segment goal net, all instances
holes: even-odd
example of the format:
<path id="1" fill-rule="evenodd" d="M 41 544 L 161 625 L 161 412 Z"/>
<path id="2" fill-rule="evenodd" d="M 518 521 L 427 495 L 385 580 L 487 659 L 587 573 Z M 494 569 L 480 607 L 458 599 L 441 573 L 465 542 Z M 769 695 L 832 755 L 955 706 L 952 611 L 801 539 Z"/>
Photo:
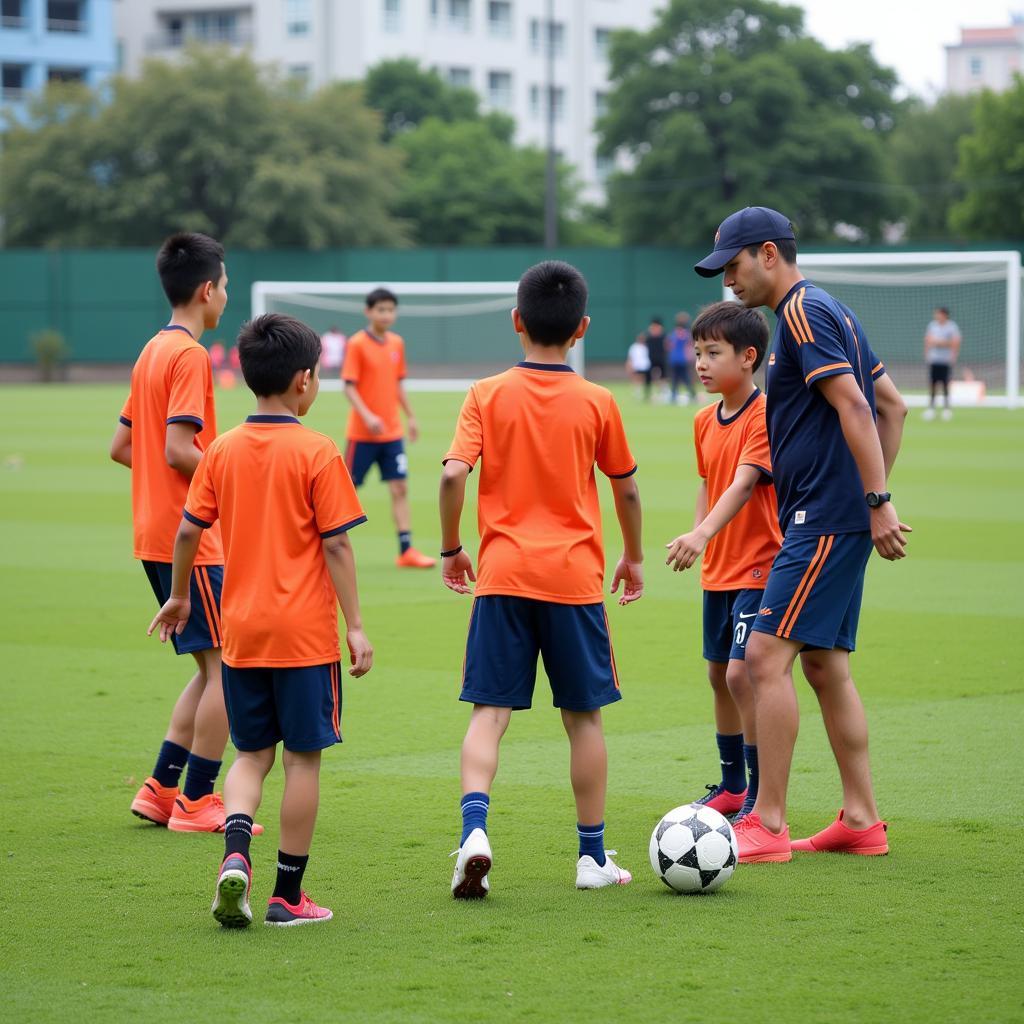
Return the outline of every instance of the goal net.
<path id="1" fill-rule="evenodd" d="M 866 253 L 800 253 L 798 260 L 807 277 L 856 312 L 874 349 L 911 405 L 924 403 L 928 385 L 923 339 L 936 307 L 945 307 L 961 332 L 961 349 L 953 373 L 952 398 L 960 404 L 1017 405 L 1021 370 L 1021 257 L 1017 251 L 1002 252 Z"/>
<path id="2" fill-rule="evenodd" d="M 252 316 L 268 312 L 286 313 L 304 321 L 322 335 L 333 328 L 347 337 L 366 326 L 364 298 L 372 289 L 383 286 L 394 292 L 399 300 L 398 317 L 394 330 L 405 339 L 409 387 L 420 390 L 465 390 L 473 380 L 503 371 L 521 358 L 518 340 L 512 328 L 510 312 L 515 305 L 517 282 L 283 282 L 257 281 L 252 288 Z M 321 372 L 322 388 L 341 387 L 337 372 L 330 369 Z M 570 361 L 579 374 L 583 372 L 582 346 L 578 345 L 570 352 Z"/>

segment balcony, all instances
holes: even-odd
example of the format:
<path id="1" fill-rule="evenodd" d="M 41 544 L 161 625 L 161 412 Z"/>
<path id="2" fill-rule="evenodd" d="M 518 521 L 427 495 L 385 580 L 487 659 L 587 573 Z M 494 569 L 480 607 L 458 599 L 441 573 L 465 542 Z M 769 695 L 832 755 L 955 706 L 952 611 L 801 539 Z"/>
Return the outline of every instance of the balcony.
<path id="1" fill-rule="evenodd" d="M 27 28 L 28 24 L 28 19 L 22 15 L 0 15 L 0 28 L 9 29 L 20 29 Z"/>
<path id="2" fill-rule="evenodd" d="M 146 38 L 146 48 L 148 52 L 154 53 L 181 49 L 185 46 L 194 43 L 206 45 L 218 45 L 234 47 L 247 47 L 253 44 L 254 34 L 251 29 L 235 28 L 234 29 L 214 30 L 199 32 L 184 30 L 168 30 Z"/>

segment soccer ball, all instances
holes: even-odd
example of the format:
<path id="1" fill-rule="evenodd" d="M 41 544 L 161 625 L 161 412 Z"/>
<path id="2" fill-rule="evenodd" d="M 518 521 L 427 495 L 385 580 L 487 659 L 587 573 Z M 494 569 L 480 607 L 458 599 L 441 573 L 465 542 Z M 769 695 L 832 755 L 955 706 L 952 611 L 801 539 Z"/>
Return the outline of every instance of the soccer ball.
<path id="1" fill-rule="evenodd" d="M 731 824 L 717 811 L 704 805 L 690 804 L 676 808 L 665 815 L 653 832 L 649 849 L 651 865 L 660 879 L 673 890 L 682 893 L 706 893 L 719 889 L 731 876 L 738 861 L 738 845 Z"/>

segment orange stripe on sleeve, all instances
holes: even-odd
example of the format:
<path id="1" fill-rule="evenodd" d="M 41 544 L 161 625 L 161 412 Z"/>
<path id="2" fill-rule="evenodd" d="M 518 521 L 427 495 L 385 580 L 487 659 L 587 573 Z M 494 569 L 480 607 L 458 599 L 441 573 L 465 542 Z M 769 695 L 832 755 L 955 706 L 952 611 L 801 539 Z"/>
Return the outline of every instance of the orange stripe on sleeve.
<path id="1" fill-rule="evenodd" d="M 814 571 L 826 541 L 826 536 L 820 536 L 817 548 L 780 622 L 776 635 L 782 637 L 787 626 L 788 621 L 799 600 L 805 586 Z"/>
<path id="2" fill-rule="evenodd" d="M 791 302 L 784 307 L 784 316 L 790 329 L 797 341 L 798 345 L 806 343 L 807 340 L 796 320 L 793 310 L 793 299 Z"/>
<path id="3" fill-rule="evenodd" d="M 834 370 L 846 368 L 852 369 L 851 363 L 845 361 L 825 365 L 814 370 L 805 377 L 805 383 L 809 383 L 814 378 L 821 374 Z"/>
<path id="4" fill-rule="evenodd" d="M 806 289 L 800 289 L 797 294 L 795 301 L 797 315 L 801 322 L 806 332 L 807 339 L 809 343 L 814 343 L 814 337 L 807 317 L 803 307 L 803 300 Z"/>
<path id="5" fill-rule="evenodd" d="M 884 369 L 884 362 L 880 361 L 871 371 L 872 375 L 877 374 L 880 370 Z"/>
<path id="6" fill-rule="evenodd" d="M 812 577 L 810 579 L 784 633 L 784 637 L 788 639 L 805 603 L 823 568 L 834 542 L 834 535 L 829 535 L 823 552 Z"/>

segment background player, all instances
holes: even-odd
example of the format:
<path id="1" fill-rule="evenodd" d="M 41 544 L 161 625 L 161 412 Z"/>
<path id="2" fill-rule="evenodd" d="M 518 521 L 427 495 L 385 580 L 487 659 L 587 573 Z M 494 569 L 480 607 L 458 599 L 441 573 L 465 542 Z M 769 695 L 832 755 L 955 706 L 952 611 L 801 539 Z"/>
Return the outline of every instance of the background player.
<path id="1" fill-rule="evenodd" d="M 442 582 L 457 593 L 470 594 L 467 579 L 476 580 L 469 555 L 462 549 L 459 530 L 468 473 L 482 459 L 478 504 L 480 534 L 479 579 L 469 627 L 461 699 L 474 705 L 461 753 L 463 831 L 451 888 L 456 898 L 480 898 L 488 893 L 491 852 L 486 830 L 490 790 L 497 768 L 499 746 L 513 710 L 531 707 L 539 652 L 571 746 L 571 781 L 576 800 L 579 847 L 576 886 L 582 889 L 629 883 L 631 876 L 606 855 L 603 842 L 607 762 L 600 707 L 621 699 L 603 600 L 604 555 L 594 465 L 610 477 L 625 550 L 614 571 L 612 594 L 624 583 L 623 605 L 642 596 L 641 513 L 633 460 L 612 393 L 577 376 L 566 362 L 568 352 L 588 329 L 586 282 L 574 266 L 549 260 L 530 268 L 519 281 L 513 324 L 523 346 L 524 360 L 511 370 L 473 384 L 464 403 L 441 479 Z"/>
<path id="2" fill-rule="evenodd" d="M 667 562 L 676 572 L 690 567 L 702 553 L 701 584 L 703 591 L 703 651 L 714 696 L 714 711 L 722 777 L 698 802 L 739 819 L 752 810 L 759 789 L 754 700 L 744 662 L 746 642 L 759 611 L 771 564 L 781 544 L 765 419 L 765 398 L 752 380 L 765 355 L 770 331 L 763 314 L 732 302 L 719 302 L 703 310 L 693 326 L 697 373 L 707 392 L 722 394 L 721 402 L 699 409 L 693 422 L 698 473 L 701 477 L 694 529 L 670 542 Z"/>
<path id="3" fill-rule="evenodd" d="M 947 421 L 952 418 L 949 387 L 952 373 L 960 351 L 961 337 L 958 325 L 950 318 L 948 307 L 937 307 L 927 328 L 924 340 L 924 353 L 929 372 L 929 404 L 923 415 L 926 420 L 934 419 L 938 388 L 942 388 L 944 403 L 942 418 Z"/>
<path id="4" fill-rule="evenodd" d="M 690 314 L 684 311 L 676 315 L 674 327 L 668 336 L 666 345 L 668 362 L 671 374 L 670 399 L 671 404 L 679 404 L 679 385 L 683 384 L 688 394 L 683 402 L 696 401 L 696 393 L 691 378 L 694 356 L 693 336 L 690 327 Z"/>
<path id="5" fill-rule="evenodd" d="M 714 251 L 694 268 L 708 278 L 724 271 L 724 282 L 746 307 L 772 306 L 778 317 L 767 374 L 767 426 L 784 543 L 775 560 L 747 649 L 747 665 L 755 695 L 760 768 L 759 792 L 754 809 L 736 825 L 741 862 L 791 860 L 791 845 L 785 815 L 788 780 L 799 717 L 791 672 L 798 653 L 805 676 L 816 693 L 841 777 L 844 801 L 837 820 L 816 835 L 792 844 L 792 849 L 877 854 L 888 852 L 885 823 L 879 820 L 871 779 L 865 712 L 850 674 L 849 655 L 855 646 L 865 567 L 873 545 L 885 559 L 904 558 L 908 527 L 900 522 L 885 485 L 900 444 L 906 407 L 851 311 L 805 279 L 796 264 L 796 237 L 789 219 L 774 210 L 752 206 L 729 216 L 718 229 Z"/>
<path id="6" fill-rule="evenodd" d="M 406 414 L 410 443 L 418 439 L 418 427 L 403 384 L 406 373 L 404 340 L 390 329 L 396 320 L 398 300 L 391 291 L 379 287 L 367 295 L 365 304 L 368 326 L 352 335 L 346 344 L 342 373 L 346 394 L 352 406 L 347 431 L 346 463 L 356 488 L 361 486 L 370 467 L 376 464 L 390 491 L 393 517 L 398 534 L 399 554 L 396 563 L 399 567 L 430 568 L 437 562 L 412 547 L 411 516 L 408 499 L 407 466 L 399 408 Z"/>
<path id="7" fill-rule="evenodd" d="M 147 343 L 133 368 L 130 391 L 111 445 L 111 458 L 131 469 L 135 558 L 140 559 L 159 604 L 170 595 L 174 536 L 191 479 L 202 454 L 217 434 L 210 354 L 198 343 L 205 330 L 217 327 L 228 298 L 223 246 L 205 234 L 181 233 L 166 239 L 157 256 L 157 271 L 172 309 L 170 322 Z M 176 702 L 154 770 L 135 796 L 131 809 L 138 816 L 178 831 L 219 831 L 224 825 L 223 803 L 213 792 L 228 733 L 221 683 L 221 624 L 219 608 L 223 571 L 223 555 L 219 528 L 206 533 L 197 551 L 190 582 L 191 616 L 172 640 L 177 654 L 192 654 L 198 668 Z M 179 793 L 178 783 L 187 761 L 184 792 Z"/>
<path id="8" fill-rule="evenodd" d="M 301 889 L 318 808 L 321 750 L 340 741 L 341 670 L 335 593 L 345 616 L 353 677 L 370 670 L 373 652 L 361 624 L 353 553 L 346 532 L 366 519 L 334 441 L 299 424 L 317 396 L 320 340 L 314 331 L 291 317 L 268 313 L 243 326 L 239 340 L 242 373 L 257 398 L 257 413 L 216 440 L 207 450 L 190 487 L 174 550 L 174 571 L 170 597 L 150 626 L 165 640 L 185 628 L 190 612 L 186 580 L 205 533 L 219 520 L 223 527 L 226 575 L 223 609 L 225 627 L 224 686 L 230 714 L 232 738 L 239 753 L 224 783 L 227 810 L 224 854 L 212 914 L 225 927 L 244 927 L 252 921 L 249 897 L 252 876 L 249 843 L 264 781 L 274 763 L 277 743 L 283 741 L 285 774 L 277 880 L 264 921 L 271 925 L 291 925 L 327 921 L 333 914 L 312 901 Z"/>

